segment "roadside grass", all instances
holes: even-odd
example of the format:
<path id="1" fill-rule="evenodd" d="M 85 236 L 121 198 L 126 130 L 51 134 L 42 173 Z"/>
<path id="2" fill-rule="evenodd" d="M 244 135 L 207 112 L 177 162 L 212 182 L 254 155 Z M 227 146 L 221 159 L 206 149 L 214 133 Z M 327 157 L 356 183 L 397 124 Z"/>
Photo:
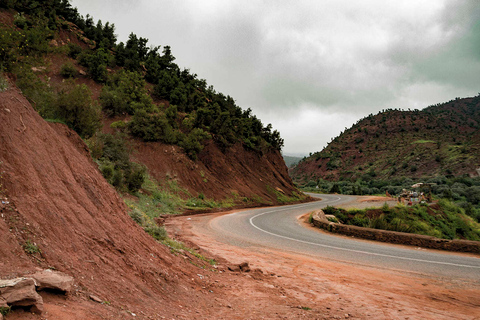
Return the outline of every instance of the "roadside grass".
<path id="1" fill-rule="evenodd" d="M 361 210 L 357 209 L 346 210 L 333 207 L 330 206 L 324 209 L 325 214 L 333 214 L 341 223 L 351 225 L 370 228 L 426 235 L 446 239 L 463 239 L 476 241 L 480 241 L 480 223 L 476 222 L 473 218 L 465 214 L 465 210 L 447 199 L 443 199 L 438 202 L 438 206 L 432 207 L 420 204 L 410 207 L 400 204 L 392 208 L 385 206 L 379 209 L 369 208 Z"/>
<path id="2" fill-rule="evenodd" d="M 268 185 L 267 186 L 267 191 L 270 193 L 275 195 L 278 202 L 282 204 L 286 204 L 300 201 L 306 199 L 308 196 L 304 194 L 300 194 L 296 192 L 292 192 L 292 196 L 288 196 L 282 192 Z"/>
<path id="3" fill-rule="evenodd" d="M 179 187 L 176 181 L 167 181 L 161 186 L 152 178 L 148 175 L 143 186 L 143 193 L 136 193 L 136 200 L 129 197 L 124 197 L 124 201 L 127 205 L 129 209 L 129 214 L 134 221 L 143 228 L 145 232 L 149 234 L 155 239 L 168 247 L 173 254 L 177 254 L 186 251 L 199 259 L 212 265 L 216 264 L 215 260 L 207 258 L 197 252 L 193 249 L 180 242 L 173 239 L 169 238 L 164 226 L 159 226 L 155 220 L 161 215 L 168 214 L 174 215 L 182 213 L 185 208 L 188 208 L 187 204 L 189 200 L 184 200 L 180 195 L 190 195 L 187 191 Z"/>
<path id="4" fill-rule="evenodd" d="M 183 213 L 186 210 L 201 210 L 213 208 L 229 208 L 235 206 L 235 201 L 232 197 L 219 201 L 207 198 L 201 193 L 195 198 L 190 192 L 179 185 L 176 179 L 168 178 L 160 183 L 156 181 L 150 176 L 146 174 L 146 178 L 142 186 L 142 190 L 135 194 L 135 200 L 130 197 L 123 199 L 130 208 L 136 208 L 149 218 L 153 219 L 166 214 L 174 215 Z"/>

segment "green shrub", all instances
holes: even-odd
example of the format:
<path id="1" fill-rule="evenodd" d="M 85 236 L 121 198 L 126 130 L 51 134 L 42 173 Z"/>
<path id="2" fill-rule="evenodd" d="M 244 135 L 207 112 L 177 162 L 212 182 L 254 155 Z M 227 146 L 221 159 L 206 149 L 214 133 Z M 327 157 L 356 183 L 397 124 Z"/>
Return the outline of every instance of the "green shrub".
<path id="1" fill-rule="evenodd" d="M 124 185 L 124 179 L 123 172 L 120 170 L 115 170 L 113 174 L 111 184 L 118 189 L 123 189 Z"/>
<path id="2" fill-rule="evenodd" d="M 331 188 L 329 193 L 336 193 L 341 194 L 342 192 L 340 187 L 339 184 L 335 183 L 336 184 L 333 184 L 332 188 Z"/>
<path id="3" fill-rule="evenodd" d="M 68 46 L 68 56 L 72 58 L 76 59 L 82 51 L 82 48 L 78 45 L 74 43 L 69 43 Z"/>
<path id="4" fill-rule="evenodd" d="M 162 241 L 167 239 L 167 233 L 165 229 L 155 224 L 155 225 L 148 226 L 143 229 L 154 238 L 159 241 Z"/>
<path id="5" fill-rule="evenodd" d="M 145 224 L 145 220 L 146 221 L 144 216 L 140 210 L 136 208 L 135 208 L 129 212 L 130 217 L 138 224 L 141 226 L 142 226 Z"/>
<path id="6" fill-rule="evenodd" d="M 80 85 L 76 85 L 72 83 L 68 83 L 58 95 L 58 98 L 56 102 L 56 118 L 62 119 L 69 127 L 73 129 L 81 136 L 85 138 L 88 138 L 94 135 L 97 130 L 101 127 L 101 115 L 100 108 L 94 104 L 90 90 L 85 84 Z"/>
<path id="7" fill-rule="evenodd" d="M 0 92 L 6 91 L 8 89 L 9 85 L 7 80 L 2 72 L 0 72 Z"/>
<path id="8" fill-rule="evenodd" d="M 176 144 L 185 139 L 183 133 L 173 128 L 170 124 L 165 115 L 156 113 L 150 114 L 145 110 L 141 109 L 136 111 L 130 122 L 129 121 L 128 126 L 132 135 L 136 136 L 146 141 L 161 141 L 168 144 Z"/>
<path id="9" fill-rule="evenodd" d="M 353 219 L 350 222 L 350 224 L 357 226 L 364 227 L 368 227 L 370 224 L 370 222 L 368 218 L 357 215 L 355 215 Z M 384 223 L 384 219 L 380 218 L 373 220 L 371 227 L 374 228 L 380 224 L 382 224 Z"/>
<path id="10" fill-rule="evenodd" d="M 65 78 L 72 78 L 76 76 L 77 75 L 77 71 L 75 67 L 71 62 L 67 62 L 61 66 L 60 74 Z"/>
<path id="11" fill-rule="evenodd" d="M 43 118 L 53 119 L 57 119 L 58 117 L 56 110 L 56 104 L 57 96 L 47 81 L 41 81 L 38 76 L 34 74 L 30 68 L 22 68 L 22 70 L 17 73 L 17 80 L 16 84 L 31 103 L 32 105 Z"/>
<path id="12" fill-rule="evenodd" d="M 100 96 L 100 100 L 102 108 L 107 114 L 111 116 L 128 114 L 133 115 L 138 110 L 144 110 L 148 112 L 152 112 L 156 110 L 145 86 L 145 81 L 139 73 L 122 70 L 108 77 L 107 84 L 102 89 Z"/>
<path id="13" fill-rule="evenodd" d="M 29 240 L 28 240 L 24 243 L 23 247 L 24 251 L 29 254 L 31 254 L 40 253 L 41 251 L 37 245 Z"/>
<path id="14" fill-rule="evenodd" d="M 190 132 L 184 140 L 178 144 L 183 148 L 185 152 L 192 160 L 196 160 L 198 153 L 202 151 L 204 147 L 202 143 L 204 141 L 211 138 L 210 134 L 199 128 L 195 128 Z"/>
<path id="15" fill-rule="evenodd" d="M 118 129 L 120 132 L 124 132 L 127 127 L 127 122 L 126 122 L 122 120 L 118 120 L 120 121 L 116 121 L 111 124 L 110 127 L 114 129 Z"/>
<path id="16" fill-rule="evenodd" d="M 124 135 L 119 133 L 114 135 L 110 134 L 99 133 L 86 141 L 92 153 L 92 157 L 99 163 L 99 168 L 106 180 L 118 189 L 122 191 L 127 191 L 134 193 L 140 189 L 145 180 L 146 172 L 146 166 L 131 162 L 129 155 L 130 151 L 124 139 Z"/>
<path id="17" fill-rule="evenodd" d="M 126 184 L 129 191 L 133 193 L 137 192 L 142 186 L 145 180 L 146 171 L 146 167 L 132 162 L 130 168 L 130 170 L 125 171 L 125 184 Z"/>
<path id="18" fill-rule="evenodd" d="M 14 17 L 14 23 L 18 28 L 23 29 L 27 26 L 27 20 L 23 14 L 21 13 L 16 13 Z"/>
<path id="19" fill-rule="evenodd" d="M 113 163 L 110 162 L 110 161 L 106 161 L 102 163 L 100 167 L 100 170 L 102 174 L 107 181 L 111 181 L 111 180 L 113 177 L 115 171 Z"/>
<path id="20" fill-rule="evenodd" d="M 107 66 L 112 65 L 114 60 L 112 55 L 103 49 L 99 49 L 92 52 L 83 51 L 79 54 L 78 59 L 80 64 L 87 67 L 88 72 L 92 78 L 96 81 L 101 83 L 105 83 L 108 77 Z"/>
<path id="21" fill-rule="evenodd" d="M 0 314 L 4 316 L 8 315 L 10 313 L 11 309 L 11 307 L 9 306 L 5 306 L 7 307 L 0 307 Z"/>

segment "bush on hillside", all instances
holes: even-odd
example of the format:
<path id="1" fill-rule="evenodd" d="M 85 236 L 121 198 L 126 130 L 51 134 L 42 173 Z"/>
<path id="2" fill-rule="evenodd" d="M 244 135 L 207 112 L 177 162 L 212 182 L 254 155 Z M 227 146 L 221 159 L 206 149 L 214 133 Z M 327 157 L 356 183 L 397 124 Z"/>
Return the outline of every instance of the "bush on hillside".
<path id="1" fill-rule="evenodd" d="M 74 59 L 78 59 L 77 58 L 82 51 L 83 51 L 81 47 L 78 45 L 74 43 L 69 43 L 68 46 L 68 56 Z"/>
<path id="2" fill-rule="evenodd" d="M 106 84 L 102 89 L 100 100 L 102 108 L 107 114 L 111 116 L 128 114 L 133 115 L 136 110 L 145 110 L 152 113 L 155 109 L 152 101 L 145 87 L 145 81 L 139 73 L 122 70 L 109 76 Z"/>
<path id="3" fill-rule="evenodd" d="M 146 141 L 161 141 L 168 144 L 176 144 L 184 139 L 184 134 L 181 132 L 173 128 L 164 114 L 158 113 L 150 114 L 145 110 L 141 109 L 136 111 L 130 122 L 128 124 L 131 134 L 140 138 Z"/>
<path id="4" fill-rule="evenodd" d="M 94 135 L 97 130 L 101 127 L 101 115 L 100 108 L 93 102 L 91 93 L 86 85 L 76 85 L 72 82 L 66 85 L 59 93 L 56 103 L 55 118 L 62 120 L 71 128 L 75 130 L 81 137 L 88 138 Z"/>
<path id="5" fill-rule="evenodd" d="M 99 49 L 92 52 L 83 51 L 78 57 L 79 63 L 87 68 L 89 75 L 96 81 L 100 83 L 105 83 L 108 77 L 107 66 L 112 66 L 114 62 L 114 58 L 110 53 L 103 49 Z"/>
<path id="6" fill-rule="evenodd" d="M 105 179 L 119 190 L 135 193 L 141 188 L 145 180 L 146 174 L 146 167 L 137 163 L 131 162 L 129 157 L 130 151 L 125 140 L 125 135 L 118 133 L 114 135 L 110 134 L 98 133 L 86 142 L 91 150 L 92 157 L 97 160 L 101 172 Z"/>
<path id="7" fill-rule="evenodd" d="M 179 145 L 183 148 L 186 154 L 193 160 L 197 160 L 197 154 L 203 150 L 204 146 L 202 143 L 203 141 L 211 138 L 211 135 L 199 128 L 195 128 L 188 134 L 184 140 L 180 141 Z"/>
<path id="8" fill-rule="evenodd" d="M 75 67 L 71 62 L 67 62 L 61 66 L 60 74 L 65 78 L 72 78 L 76 76 L 77 75 L 77 71 Z"/>

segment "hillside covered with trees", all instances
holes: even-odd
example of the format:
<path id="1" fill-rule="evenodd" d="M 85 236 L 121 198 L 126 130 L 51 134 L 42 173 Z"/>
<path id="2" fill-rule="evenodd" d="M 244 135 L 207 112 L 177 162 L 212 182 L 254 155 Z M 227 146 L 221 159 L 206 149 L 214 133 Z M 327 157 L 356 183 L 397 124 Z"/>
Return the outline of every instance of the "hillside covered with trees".
<path id="1" fill-rule="evenodd" d="M 465 175 L 478 176 L 480 148 L 480 96 L 469 98 L 457 99 L 420 110 L 385 110 L 375 115 L 370 115 L 364 118 L 332 140 L 326 148 L 303 159 L 291 173 L 296 182 L 303 182 L 318 179 L 330 180 L 383 179 L 391 179 L 403 177 L 416 178 L 426 178 L 438 176 L 456 177 Z"/>
<path id="2" fill-rule="evenodd" d="M 114 23 L 96 21 L 89 15 L 84 17 L 65 0 L 34 1 L 10 0 L 0 3 L 0 55 L 2 79 L 12 78 L 41 116 L 49 121 L 64 123 L 77 132 L 87 143 L 104 177 L 120 191 L 138 192 L 149 175 L 157 181 L 172 180 L 181 186 L 185 197 L 228 199 L 240 204 L 259 203 L 270 204 L 277 203 L 280 196 L 298 198 L 280 154 L 284 139 L 270 124 L 265 125 L 248 109 L 244 110 L 236 104 L 233 98 L 217 91 L 194 73 L 177 65 L 170 46 L 151 46 L 146 39 L 132 33 L 126 42 L 117 42 Z M 262 176 L 260 184 L 255 175 Z M 237 163 L 231 168 L 232 160 Z"/>
<path id="3" fill-rule="evenodd" d="M 449 102 L 430 106 L 422 110 L 385 110 L 375 115 L 370 115 L 364 118 L 332 140 L 326 148 L 303 159 L 289 171 L 294 181 L 305 190 L 360 195 L 381 194 L 400 195 L 404 189 L 411 190 L 415 183 L 425 183 L 427 187 L 419 191 L 430 193 L 437 199 L 444 198 L 454 202 L 462 208 L 466 214 L 480 220 L 480 96 L 470 98 L 457 98 Z"/>

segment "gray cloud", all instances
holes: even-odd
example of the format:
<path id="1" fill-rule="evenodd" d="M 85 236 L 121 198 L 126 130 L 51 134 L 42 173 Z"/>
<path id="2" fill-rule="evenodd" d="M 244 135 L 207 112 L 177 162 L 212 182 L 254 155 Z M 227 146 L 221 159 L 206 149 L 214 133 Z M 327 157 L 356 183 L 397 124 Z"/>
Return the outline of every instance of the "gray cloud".
<path id="1" fill-rule="evenodd" d="M 250 107 L 266 123 L 272 123 L 285 137 L 285 152 L 304 153 L 319 151 L 330 139 L 359 118 L 386 108 L 420 108 L 457 97 L 477 95 L 480 81 L 480 30 L 478 1 L 449 0 L 397 1 L 366 0 L 362 1 L 333 0 L 271 1 L 203 1 L 143 0 L 139 1 L 113 0 L 75 0 L 71 2 L 82 13 L 90 13 L 96 18 L 115 23 L 120 40 L 126 40 L 130 31 L 149 39 L 152 45 L 170 45 L 179 65 L 190 69 L 213 85 L 217 90 L 233 97 L 242 108 Z"/>

